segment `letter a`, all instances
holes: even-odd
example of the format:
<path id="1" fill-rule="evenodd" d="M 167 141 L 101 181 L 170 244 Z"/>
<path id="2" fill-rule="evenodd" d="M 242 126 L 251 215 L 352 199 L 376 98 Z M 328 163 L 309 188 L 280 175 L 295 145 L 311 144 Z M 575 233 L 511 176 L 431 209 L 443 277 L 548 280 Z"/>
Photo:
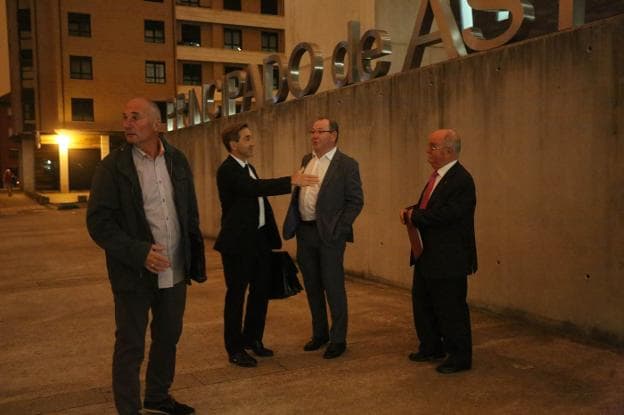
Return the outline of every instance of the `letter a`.
<path id="1" fill-rule="evenodd" d="M 453 58 L 466 55 L 467 53 L 460 31 L 453 15 L 449 0 L 421 0 L 418 14 L 402 70 L 405 71 L 411 69 L 420 67 L 422 62 L 424 51 L 426 47 L 442 42 L 449 58 Z M 439 30 L 436 32 L 430 32 L 434 17 Z"/>

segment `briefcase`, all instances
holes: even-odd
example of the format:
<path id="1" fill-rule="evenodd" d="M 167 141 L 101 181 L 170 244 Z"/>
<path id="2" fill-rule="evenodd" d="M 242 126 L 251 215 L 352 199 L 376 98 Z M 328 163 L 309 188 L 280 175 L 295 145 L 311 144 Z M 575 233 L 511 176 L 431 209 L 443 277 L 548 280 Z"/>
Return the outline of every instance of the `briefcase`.
<path id="1" fill-rule="evenodd" d="M 269 293 L 269 299 L 280 299 L 287 298 L 296 294 L 303 290 L 303 289 L 297 277 L 298 270 L 287 251 L 271 251 L 271 285 Z"/>

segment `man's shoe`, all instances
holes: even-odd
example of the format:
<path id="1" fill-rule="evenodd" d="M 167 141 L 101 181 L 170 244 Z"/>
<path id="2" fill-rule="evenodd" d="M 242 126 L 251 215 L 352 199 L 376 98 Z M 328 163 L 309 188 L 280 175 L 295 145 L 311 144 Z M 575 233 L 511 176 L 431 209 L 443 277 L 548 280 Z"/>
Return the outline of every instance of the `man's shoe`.
<path id="1" fill-rule="evenodd" d="M 257 361 L 243 350 L 243 351 L 233 353 L 229 355 L 229 362 L 242 367 L 257 367 Z"/>
<path id="2" fill-rule="evenodd" d="M 450 374 L 471 369 L 471 363 L 458 363 L 448 359 L 442 364 L 435 369 L 442 374 Z"/>
<path id="3" fill-rule="evenodd" d="M 330 340 L 326 338 L 315 338 L 313 337 L 309 342 L 305 344 L 303 350 L 306 351 L 313 351 L 317 350 L 327 343 Z"/>
<path id="4" fill-rule="evenodd" d="M 418 352 L 410 353 L 409 357 L 408 355 L 409 360 L 416 362 L 428 362 L 442 359 L 446 356 L 444 352 L 424 353 L 421 351 Z"/>
<path id="5" fill-rule="evenodd" d="M 245 349 L 249 349 L 253 351 L 256 356 L 263 357 L 270 357 L 274 355 L 274 354 L 273 350 L 266 348 L 261 341 L 254 341 L 250 344 L 245 347 Z"/>
<path id="6" fill-rule="evenodd" d="M 330 343 L 324 353 L 323 358 L 328 359 L 332 359 L 338 357 L 344 353 L 346 349 L 346 343 L 336 343 L 330 342 Z"/>
<path id="7" fill-rule="evenodd" d="M 144 401 L 143 414 L 154 414 L 177 415 L 194 415 L 195 413 L 194 408 L 176 401 L 171 397 L 163 401 L 157 402 Z"/>

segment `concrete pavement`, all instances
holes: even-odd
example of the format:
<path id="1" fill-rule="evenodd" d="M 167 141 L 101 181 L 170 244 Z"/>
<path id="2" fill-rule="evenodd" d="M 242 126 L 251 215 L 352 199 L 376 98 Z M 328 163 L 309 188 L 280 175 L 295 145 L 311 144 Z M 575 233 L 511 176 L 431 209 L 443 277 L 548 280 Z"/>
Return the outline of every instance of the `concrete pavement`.
<path id="1" fill-rule="evenodd" d="M 330 361 L 321 358 L 322 351 L 306 353 L 301 350 L 310 335 L 308 310 L 304 294 L 270 303 L 265 344 L 276 350 L 276 357 L 261 360 L 256 369 L 242 369 L 229 364 L 223 347 L 222 318 L 224 285 L 220 259 L 213 251 L 208 251 L 209 282 L 190 287 L 173 393 L 178 400 L 194 405 L 198 414 L 479 414 L 624 414 L 624 351 L 578 340 L 518 321 L 473 310 L 474 366 L 472 371 L 446 376 L 437 373 L 432 364 L 414 364 L 406 357 L 417 345 L 411 317 L 410 293 L 405 290 L 357 280 L 348 281 L 350 315 L 349 348 L 343 357 Z M 102 251 L 90 241 L 85 228 L 85 209 L 57 210 L 38 205 L 19 193 L 10 198 L 0 192 L 0 361 L 0 414 L 115 414 L 109 382 L 114 330 L 112 297 L 107 279 Z"/>

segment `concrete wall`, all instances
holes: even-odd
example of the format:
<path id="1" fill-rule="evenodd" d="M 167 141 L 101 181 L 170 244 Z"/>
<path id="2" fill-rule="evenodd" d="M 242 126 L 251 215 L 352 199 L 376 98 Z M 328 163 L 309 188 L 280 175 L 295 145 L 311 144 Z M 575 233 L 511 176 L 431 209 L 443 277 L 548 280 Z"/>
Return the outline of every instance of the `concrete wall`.
<path id="1" fill-rule="evenodd" d="M 228 122 L 246 121 L 259 139 L 255 164 L 262 177 L 288 175 L 297 167 L 301 156 L 310 149 L 306 132 L 312 119 L 324 113 L 341 123 L 340 148 L 360 161 L 366 205 L 355 225 L 355 243 L 347 248 L 346 267 L 354 275 L 381 280 L 405 287 L 411 286 L 407 237 L 397 218 L 399 208 L 416 201 L 431 171 L 424 158 L 427 133 L 438 127 L 454 127 L 462 135 L 464 147 L 460 160 L 474 175 L 478 194 L 476 221 L 480 270 L 470 281 L 470 302 L 495 310 L 519 313 L 534 318 L 579 329 L 585 333 L 622 344 L 624 336 L 624 128 L 624 14 L 571 31 L 563 32 L 483 53 L 282 104 L 176 132 L 170 138 L 188 154 L 195 171 L 203 229 L 207 236 L 217 235 L 220 212 L 214 172 L 226 154 L 219 140 L 219 132 Z M 271 198 L 279 222 L 284 217 L 288 199 L 284 196 Z M 295 246 L 290 241 L 286 246 L 293 253 Z"/>

